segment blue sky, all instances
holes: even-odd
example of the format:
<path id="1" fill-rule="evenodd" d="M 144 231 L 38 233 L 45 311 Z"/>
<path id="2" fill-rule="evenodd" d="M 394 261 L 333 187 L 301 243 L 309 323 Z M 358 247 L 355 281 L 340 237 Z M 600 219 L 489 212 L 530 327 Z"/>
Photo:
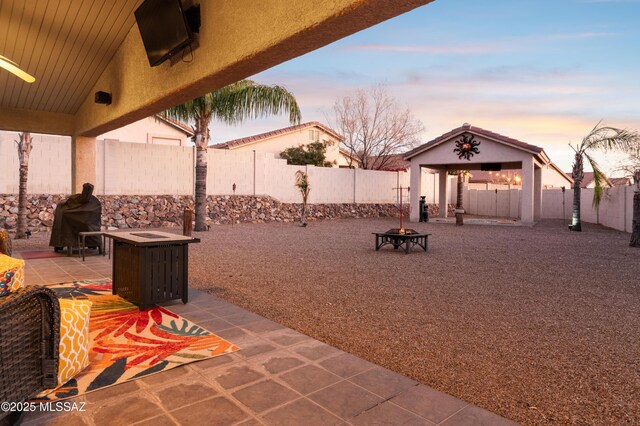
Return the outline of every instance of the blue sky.
<path id="1" fill-rule="evenodd" d="M 569 171 L 573 154 L 567 143 L 577 143 L 601 118 L 610 125 L 640 129 L 640 0 L 527 0 L 507 1 L 437 0 L 432 3 L 270 69 L 251 78 L 262 83 L 284 85 L 295 94 L 301 107 L 304 121 L 320 121 L 331 125 L 331 109 L 336 99 L 353 91 L 383 84 L 400 103 L 408 106 L 425 127 L 422 140 L 426 142 L 466 122 L 543 147 L 554 162 Z M 213 143 L 288 126 L 286 116 L 247 122 L 241 126 L 229 127 L 219 123 L 211 123 Z M 600 153 L 598 157 L 606 167 L 611 167 L 616 160 L 610 155 Z"/>

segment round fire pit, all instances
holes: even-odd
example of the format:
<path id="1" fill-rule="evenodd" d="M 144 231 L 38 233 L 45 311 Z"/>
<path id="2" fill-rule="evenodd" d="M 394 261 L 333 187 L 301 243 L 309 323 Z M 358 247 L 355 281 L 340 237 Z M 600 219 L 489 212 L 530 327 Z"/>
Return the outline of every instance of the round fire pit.
<path id="1" fill-rule="evenodd" d="M 402 235 L 411 235 L 418 234 L 418 232 L 412 229 L 400 228 L 393 228 L 385 232 L 385 234 Z"/>

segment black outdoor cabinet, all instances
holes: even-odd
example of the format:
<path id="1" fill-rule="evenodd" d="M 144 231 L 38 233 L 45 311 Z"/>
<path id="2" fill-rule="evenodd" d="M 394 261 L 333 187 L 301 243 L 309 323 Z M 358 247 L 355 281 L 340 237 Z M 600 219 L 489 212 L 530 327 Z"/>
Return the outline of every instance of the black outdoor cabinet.
<path id="1" fill-rule="evenodd" d="M 113 283 L 112 292 L 139 306 L 141 310 L 176 299 L 181 299 L 184 303 L 188 303 L 188 244 L 201 241 L 199 239 L 154 231 L 148 232 L 110 232 L 105 235 L 113 240 Z"/>

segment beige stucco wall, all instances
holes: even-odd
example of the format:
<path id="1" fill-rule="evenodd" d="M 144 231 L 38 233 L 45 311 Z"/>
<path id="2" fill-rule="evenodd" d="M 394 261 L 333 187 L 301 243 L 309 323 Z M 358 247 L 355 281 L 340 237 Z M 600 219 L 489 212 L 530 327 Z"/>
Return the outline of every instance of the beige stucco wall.
<path id="1" fill-rule="evenodd" d="M 162 145 L 181 146 L 188 146 L 189 139 L 188 135 L 163 121 L 151 116 L 103 134 L 97 137 L 98 140 L 116 140 L 134 143 L 145 143 Z"/>
<path id="2" fill-rule="evenodd" d="M 346 161 L 340 153 L 338 141 L 332 136 L 318 127 L 310 127 L 300 130 L 298 130 L 284 134 L 276 135 L 272 137 L 236 147 L 233 147 L 229 150 L 241 152 L 249 152 L 253 151 L 273 154 L 275 158 L 280 158 L 280 153 L 288 148 L 311 143 L 317 140 L 311 138 L 310 133 L 313 130 L 315 139 L 316 132 L 318 132 L 319 141 L 328 142 L 325 156 L 327 161 L 335 163 L 334 168 L 342 164 L 346 165 Z"/>

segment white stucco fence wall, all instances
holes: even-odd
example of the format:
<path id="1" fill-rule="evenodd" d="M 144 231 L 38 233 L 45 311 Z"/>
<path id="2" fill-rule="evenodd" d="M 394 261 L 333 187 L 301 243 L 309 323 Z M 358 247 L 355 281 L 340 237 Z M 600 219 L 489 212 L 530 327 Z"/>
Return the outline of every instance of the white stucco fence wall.
<path id="1" fill-rule="evenodd" d="M 621 186 L 610 188 L 605 190 L 600 206 L 597 210 L 593 208 L 593 189 L 581 189 L 581 221 L 589 223 L 595 223 L 621 231 L 631 232 L 633 209 L 633 202 L 634 186 Z M 572 217 L 573 190 L 569 189 L 563 194 L 562 189 L 544 189 L 542 203 L 542 219 L 564 219 L 569 223 Z M 496 190 L 472 190 L 465 191 L 465 210 L 470 214 L 488 216 L 496 216 Z M 518 202 L 521 191 L 513 188 L 509 197 L 509 190 L 498 190 L 497 216 L 515 218 L 519 217 Z M 510 209 L 507 208 L 509 201 L 511 205 Z M 564 200 L 564 217 L 563 214 L 563 198 Z"/>
<path id="2" fill-rule="evenodd" d="M 69 193 L 71 189 L 71 141 L 70 137 L 34 134 L 32 136 L 32 148 L 29 165 L 28 186 L 29 192 L 46 194 L 51 193 Z M 19 140 L 17 132 L 2 131 L 0 135 L 0 193 L 11 194 L 18 194 L 19 184 L 19 162 L 15 141 Z"/>
<path id="3" fill-rule="evenodd" d="M 194 148 L 153 144 L 131 143 L 109 140 L 98 140 L 96 150 L 96 171 L 95 194 L 100 195 L 192 195 L 194 190 Z M 295 185 L 295 171 L 306 170 L 304 166 L 287 165 L 285 160 L 276 157 L 271 153 L 209 149 L 208 154 L 207 193 L 211 195 L 231 195 L 236 184 L 236 195 L 269 195 L 282 202 L 288 203 L 301 202 L 301 196 Z M 397 203 L 397 193 L 395 189 L 399 184 L 405 188 L 409 186 L 409 173 L 330 168 L 306 166 L 311 186 L 310 203 Z M 67 194 L 71 192 L 71 139 L 66 137 L 35 135 L 30 164 L 28 187 L 30 193 Z M 0 142 L 0 165 L 3 171 L 0 177 L 0 193 L 13 194 L 18 193 L 19 175 L 18 159 L 14 141 L 18 134 L 13 132 L 3 132 Z M 406 191 L 404 201 L 408 202 Z"/>

